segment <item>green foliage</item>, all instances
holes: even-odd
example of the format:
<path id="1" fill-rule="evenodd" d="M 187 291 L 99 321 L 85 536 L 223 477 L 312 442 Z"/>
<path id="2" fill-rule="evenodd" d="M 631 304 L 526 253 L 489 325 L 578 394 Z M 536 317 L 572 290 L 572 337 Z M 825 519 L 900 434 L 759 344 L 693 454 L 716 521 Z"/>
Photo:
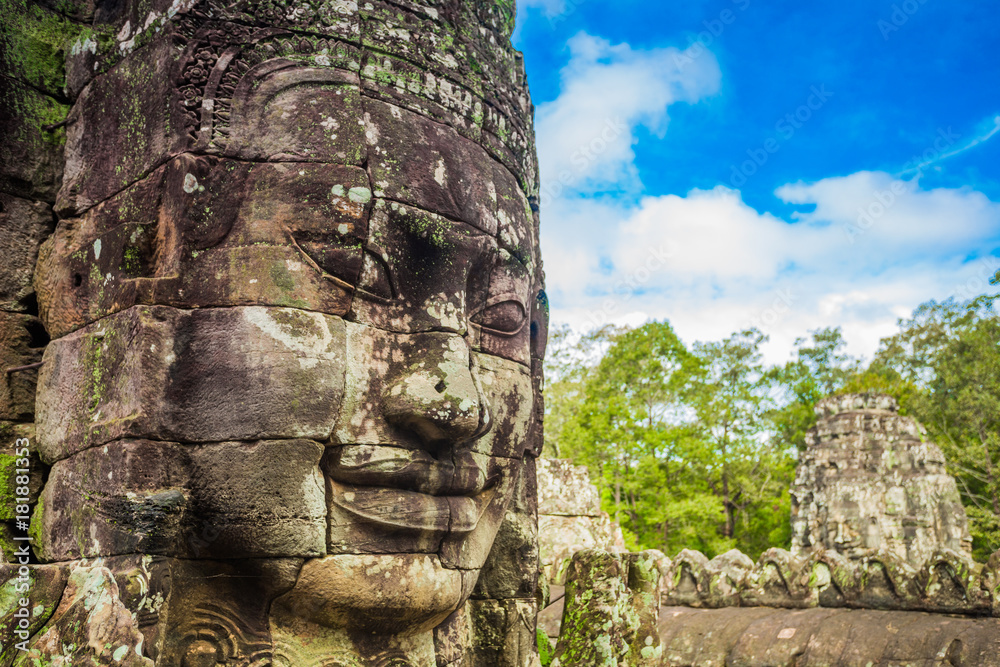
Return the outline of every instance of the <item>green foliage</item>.
<path id="1" fill-rule="evenodd" d="M 553 332 L 547 364 L 546 409 L 546 455 L 568 458 L 587 466 L 602 495 L 603 508 L 621 525 L 629 549 L 657 548 L 672 554 L 684 548 L 697 548 L 710 557 L 736 547 L 754 558 L 769 547 L 789 547 L 790 485 L 794 477 L 797 452 L 806 448 L 806 434 L 816 422 L 815 404 L 829 394 L 880 392 L 896 397 L 903 412 L 921 421 L 945 454 L 968 512 L 976 557 L 983 560 L 1000 547 L 1000 320 L 993 308 L 998 295 L 967 302 L 928 302 L 900 323 L 899 333 L 884 340 L 876 357 L 866 365 L 844 352 L 845 344 L 840 328 L 820 329 L 797 341 L 793 358 L 782 366 L 764 367 L 759 349 L 767 339 L 757 330 L 739 332 L 722 341 L 684 346 L 667 322 L 651 322 L 635 330 L 607 327 L 576 338 L 566 327 Z"/>
<path id="2" fill-rule="evenodd" d="M 770 419 L 778 441 L 801 451 L 805 450 L 805 433 L 816 424 L 815 404 L 821 399 L 832 394 L 842 392 L 847 382 L 857 375 L 860 364 L 857 360 L 842 352 L 845 345 L 840 327 L 816 330 L 811 333 L 811 341 L 803 338 L 796 339 L 796 358 L 782 366 L 768 370 L 768 377 L 784 396 L 777 407 L 771 412 Z"/>
<path id="3" fill-rule="evenodd" d="M 691 546 L 712 555 L 737 547 L 756 554 L 773 545 L 767 539 L 779 539 L 787 546 L 788 536 L 783 537 L 774 507 L 787 507 L 793 463 L 788 453 L 774 450 L 759 437 L 765 422 L 768 382 L 759 363 L 759 346 L 765 339 L 757 332 L 746 332 L 721 343 L 699 345 L 688 351 L 667 322 L 651 322 L 635 330 L 601 329 L 571 344 L 568 330 L 554 333 L 547 389 L 547 436 L 551 453 L 585 464 L 601 489 L 604 507 L 621 525 L 629 549 L 657 548 L 672 553 Z"/>

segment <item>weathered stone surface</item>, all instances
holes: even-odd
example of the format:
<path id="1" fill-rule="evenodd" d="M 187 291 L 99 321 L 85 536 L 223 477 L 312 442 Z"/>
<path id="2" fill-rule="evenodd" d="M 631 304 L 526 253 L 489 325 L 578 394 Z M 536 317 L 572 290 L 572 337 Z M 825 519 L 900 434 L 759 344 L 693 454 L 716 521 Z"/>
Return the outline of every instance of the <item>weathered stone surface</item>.
<path id="1" fill-rule="evenodd" d="M 808 558 L 794 555 L 782 549 L 772 548 L 761 555 L 753 569 L 748 572 L 739 592 L 739 600 L 743 606 L 770 606 L 783 607 L 800 606 L 804 608 L 819 606 L 819 587 L 811 585 L 814 581 L 812 564 Z"/>
<path id="2" fill-rule="evenodd" d="M 50 463 L 91 447 L 125 437 L 191 442 L 293 438 L 328 439 L 344 388 L 344 323 L 341 319 L 298 310 L 255 307 L 185 311 L 164 307 L 134 307 L 51 343 L 46 351 L 38 402 L 39 452 Z"/>
<path id="3" fill-rule="evenodd" d="M 821 421 L 807 436 L 808 448 L 801 458 L 792 492 L 793 553 L 816 546 L 837 550 L 853 558 L 862 558 L 866 553 L 877 550 L 889 551 L 918 568 L 939 548 L 968 553 L 971 547 L 967 521 L 954 479 L 947 474 L 942 453 L 933 443 L 926 442 L 924 429 L 911 418 L 898 416 L 896 403 L 889 396 L 863 394 L 833 397 L 819 402 L 816 409 Z"/>
<path id="4" fill-rule="evenodd" d="M 42 543 L 35 546 L 47 560 L 60 560 L 134 553 L 156 554 L 189 558 L 260 558 L 322 556 L 326 553 L 326 506 L 319 464 L 324 448 L 315 442 L 304 440 L 186 445 L 163 442 L 122 440 L 78 453 L 53 465 L 42 499 L 42 509 L 35 520 L 41 522 Z"/>
<path id="5" fill-rule="evenodd" d="M 21 197 L 52 201 L 60 185 L 64 161 L 62 147 L 66 130 L 60 125 L 69 111 L 68 107 L 22 83 L 5 78 L 3 92 L 0 96 L 0 136 L 4 137 L 0 149 L 0 191 Z"/>
<path id="6" fill-rule="evenodd" d="M 733 608 L 714 610 L 668 607 L 661 609 L 660 630 L 664 646 L 663 665 L 784 665 L 802 667 L 833 665 L 996 665 L 1000 664 L 1000 628 L 996 619 L 959 618 L 913 612 L 817 609 L 790 611 L 765 608 Z"/>
<path id="7" fill-rule="evenodd" d="M 20 424 L 0 421 L 0 521 L 11 521 L 18 515 L 17 505 L 24 504 L 33 507 L 39 496 L 45 471 L 33 446 L 35 439 L 35 430 L 32 424 Z M 18 499 L 27 500 L 20 504 Z"/>
<path id="8" fill-rule="evenodd" d="M 275 604 L 296 616 L 325 627 L 362 628 L 378 634 L 395 634 L 405 629 L 413 631 L 429 630 L 438 625 L 457 609 L 463 599 L 465 575 L 460 571 L 444 568 L 436 556 L 418 554 L 368 555 L 341 554 L 306 561 L 295 587 L 285 595 L 276 600 Z"/>
<path id="9" fill-rule="evenodd" d="M 0 311 L 0 420 L 30 420 L 35 411 L 35 398 L 38 370 L 34 368 L 21 369 L 22 367 L 37 364 L 42 358 L 42 350 L 45 344 L 45 334 L 37 318 L 25 314 Z M 15 372 L 10 369 L 21 368 Z"/>
<path id="10" fill-rule="evenodd" d="M 370 165 L 376 196 L 408 204 L 453 220 L 461 220 L 493 236 L 501 229 L 529 230 L 531 213 L 526 196 L 511 173 L 489 156 L 475 143 L 463 137 L 448 126 L 433 122 L 418 114 L 387 104 L 373 101 L 366 105 L 366 123 L 371 140 Z"/>
<path id="11" fill-rule="evenodd" d="M 667 568 L 664 554 L 654 551 L 620 555 L 596 550 L 580 551 L 573 557 L 566 587 L 566 598 L 561 629 L 552 665 L 562 667 L 590 665 L 615 666 L 659 665 L 661 649 L 657 631 L 660 597 L 659 592 L 661 575 Z"/>
<path id="12" fill-rule="evenodd" d="M 563 585 L 569 560 L 578 550 L 593 549 L 620 552 L 625 550 L 621 530 L 600 507 L 598 489 L 591 483 L 585 466 L 576 466 L 569 460 L 539 459 L 538 467 L 539 539 L 542 568 L 549 581 Z"/>
<path id="13" fill-rule="evenodd" d="M 154 662 L 143 656 L 144 635 L 139 631 L 136 621 L 119 597 L 119 588 L 110 570 L 100 565 L 74 567 L 69 573 L 66 587 L 59 605 L 41 633 L 31 639 L 26 653 L 16 659 L 14 664 L 40 664 L 43 660 L 54 667 L 154 667 Z"/>
<path id="14" fill-rule="evenodd" d="M 69 572 L 69 566 L 26 567 L 22 570 L 20 564 L 0 565 L 0 620 L 0 664 L 9 665 L 23 653 L 16 645 L 24 642 L 21 648 L 27 648 L 26 644 L 51 618 L 62 598 Z M 27 617 L 19 610 L 27 608 Z M 22 605 L 21 601 L 27 601 L 27 605 Z"/>
<path id="15" fill-rule="evenodd" d="M 501 600 L 514 599 L 528 599 L 535 597 L 538 584 L 539 566 L 538 526 L 537 517 L 531 512 L 517 509 L 512 502 L 505 515 L 488 556 L 483 566 L 473 595 L 477 598 L 489 598 Z M 518 486 L 522 485 L 533 476 L 526 474 L 519 477 Z"/>
<path id="16" fill-rule="evenodd" d="M 535 620 L 537 613 L 535 601 L 520 599 L 496 600 L 491 599 L 477 600 L 468 601 L 473 637 L 473 644 L 469 658 L 472 665 L 504 667 L 540 667 L 537 649 L 537 638 L 535 630 Z"/>
<path id="17" fill-rule="evenodd" d="M 51 232 L 54 224 L 50 207 L 42 202 L 27 200 L 0 192 L 0 257 L 3 261 L 0 265 L 0 310 L 24 312 L 27 308 L 26 302 L 33 293 L 32 279 L 40 245 Z"/>
<path id="18" fill-rule="evenodd" d="M 571 460 L 542 458 L 538 462 L 539 513 L 543 515 L 552 515 L 573 517 L 580 516 L 596 517 L 601 515 L 600 498 L 596 487 L 591 483 L 586 467 L 574 465 Z"/>
<path id="19" fill-rule="evenodd" d="M 60 336 L 136 304 L 173 306 L 182 308 L 257 305 L 296 307 L 341 316 L 348 312 L 362 262 L 370 199 L 367 175 L 359 168 L 309 163 L 253 163 L 183 155 L 76 219 L 63 222 L 43 252 L 36 279 L 43 305 L 41 316 L 54 336 Z"/>
<path id="20" fill-rule="evenodd" d="M 269 659 L 272 653 L 272 643 L 269 612 L 273 600 L 293 587 L 302 564 L 299 559 L 243 559 L 226 561 L 170 559 L 169 563 L 169 592 L 159 610 L 155 653 L 157 665 L 175 665 L 258 664 Z"/>
<path id="21" fill-rule="evenodd" d="M 186 138 L 180 134 L 180 113 L 173 108 L 174 93 L 170 78 L 162 75 L 170 69 L 177 53 L 169 36 L 160 36 L 148 46 L 131 54 L 104 75 L 97 78 L 82 90 L 68 117 L 65 152 L 66 164 L 55 210 L 65 217 L 76 215 L 101 202 L 147 174 L 185 146 Z"/>
<path id="22" fill-rule="evenodd" d="M 661 604 L 661 578 L 669 568 L 670 561 L 663 553 L 656 550 L 649 550 L 641 552 L 624 554 L 622 557 L 628 568 L 628 587 L 632 612 L 639 623 L 631 639 L 628 657 L 628 663 L 632 665 L 657 665 L 663 653 L 658 630 L 659 611 Z"/>
<path id="23" fill-rule="evenodd" d="M 566 598 L 559 640 L 557 644 L 554 663 L 563 667 L 579 665 L 612 666 L 623 664 L 629 651 L 628 638 L 639 625 L 628 602 L 627 567 L 616 555 L 595 550 L 577 552 L 573 557 L 566 583 Z"/>

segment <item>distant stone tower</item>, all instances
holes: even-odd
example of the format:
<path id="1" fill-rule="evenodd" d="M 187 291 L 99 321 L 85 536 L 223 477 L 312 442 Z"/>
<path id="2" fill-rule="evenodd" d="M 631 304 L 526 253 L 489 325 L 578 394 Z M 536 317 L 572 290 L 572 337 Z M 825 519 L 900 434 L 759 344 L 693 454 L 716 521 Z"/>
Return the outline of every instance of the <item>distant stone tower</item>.
<path id="1" fill-rule="evenodd" d="M 967 518 L 954 479 L 946 472 L 944 456 L 936 445 L 925 440 L 926 431 L 915 419 L 898 415 L 898 403 L 889 396 L 876 394 L 854 394 L 825 398 L 816 405 L 819 422 L 807 435 L 807 451 L 802 455 L 792 489 L 792 551 L 799 552 L 818 545 L 855 559 L 877 548 L 889 551 L 918 568 L 938 549 L 947 548 L 964 554 L 972 550 Z"/>

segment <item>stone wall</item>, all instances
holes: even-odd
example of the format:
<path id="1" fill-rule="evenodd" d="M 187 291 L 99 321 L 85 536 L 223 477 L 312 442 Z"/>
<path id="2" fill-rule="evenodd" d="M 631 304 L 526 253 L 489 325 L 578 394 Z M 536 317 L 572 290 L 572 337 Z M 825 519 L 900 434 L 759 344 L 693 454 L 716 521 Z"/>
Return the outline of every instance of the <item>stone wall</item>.
<path id="1" fill-rule="evenodd" d="M 898 406 L 892 397 L 875 394 L 856 394 L 826 398 L 816 405 L 819 422 L 807 435 L 807 449 L 802 455 L 792 489 L 792 552 L 799 552 L 816 547 L 834 550 L 850 558 L 861 558 L 872 551 L 888 551 L 918 568 L 940 548 L 969 553 L 971 545 L 967 519 L 954 479 L 946 472 L 943 454 L 935 444 L 927 440 L 925 429 L 915 419 L 898 415 Z"/>
<path id="2" fill-rule="evenodd" d="M 561 632 L 556 649 L 558 667 L 582 667 L 600 664 L 626 666 L 781 665 L 791 667 L 880 664 L 913 667 L 928 665 L 1000 666 L 1000 551 L 985 565 L 974 564 L 963 554 L 942 550 L 916 570 L 889 551 L 853 561 L 834 551 L 815 550 L 798 555 L 772 548 L 755 562 L 736 550 L 710 559 L 698 552 L 684 550 L 672 560 L 659 553 L 612 554 L 595 550 L 577 552 L 569 569 Z"/>
<path id="3" fill-rule="evenodd" d="M 613 552 L 626 551 L 620 527 L 601 509 L 598 489 L 591 482 L 586 467 L 574 465 L 569 459 L 538 459 L 539 515 L 539 547 L 543 573 L 550 582 L 560 585 L 564 583 L 567 564 L 576 552 L 585 549 L 598 549 Z"/>

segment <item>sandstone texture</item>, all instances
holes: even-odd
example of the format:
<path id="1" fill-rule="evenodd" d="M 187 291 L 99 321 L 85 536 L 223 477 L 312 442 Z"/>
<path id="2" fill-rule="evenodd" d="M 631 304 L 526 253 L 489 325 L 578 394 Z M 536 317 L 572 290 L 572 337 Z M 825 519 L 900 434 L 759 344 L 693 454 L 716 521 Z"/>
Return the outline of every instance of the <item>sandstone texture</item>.
<path id="1" fill-rule="evenodd" d="M 593 549 L 620 552 L 626 551 L 621 530 L 600 507 L 600 498 L 596 486 L 592 484 L 585 466 L 577 466 L 568 460 L 542 458 L 538 462 L 539 514 L 538 518 L 540 553 L 543 571 L 550 582 L 560 585 L 564 584 L 569 561 L 578 550 Z"/>
<path id="2" fill-rule="evenodd" d="M 536 458 L 541 453 L 542 375 L 548 308 L 539 253 L 539 188 L 530 97 L 521 56 L 510 45 L 515 9 L 511 1 L 158 0 L 15 2 L 5 7 L 0 46 L 0 524 L 0 642 L 0 665 L 140 665 L 144 667 L 529 666 L 538 664 L 536 618 L 540 602 Z"/>
<path id="3" fill-rule="evenodd" d="M 663 657 L 660 665 L 673 667 L 766 665 L 788 667 L 825 667 L 831 665 L 895 665 L 901 667 L 964 665 L 988 667 L 1000 664 L 1000 619 L 944 616 L 933 614 L 891 611 L 830 609 L 812 609 L 797 611 L 778 610 L 764 607 L 703 610 L 684 607 L 665 607 L 660 610 L 660 633 Z"/>
<path id="4" fill-rule="evenodd" d="M 941 449 L 926 439 L 926 430 L 912 418 L 899 415 L 897 403 L 890 397 L 871 393 L 829 397 L 817 403 L 818 424 L 807 435 L 808 448 L 801 457 L 792 489 L 792 552 L 799 552 L 816 547 L 834 550 L 856 560 L 874 551 L 889 552 L 917 569 L 939 549 L 968 553 L 972 549 L 967 520 L 954 479 L 947 473 Z"/>

